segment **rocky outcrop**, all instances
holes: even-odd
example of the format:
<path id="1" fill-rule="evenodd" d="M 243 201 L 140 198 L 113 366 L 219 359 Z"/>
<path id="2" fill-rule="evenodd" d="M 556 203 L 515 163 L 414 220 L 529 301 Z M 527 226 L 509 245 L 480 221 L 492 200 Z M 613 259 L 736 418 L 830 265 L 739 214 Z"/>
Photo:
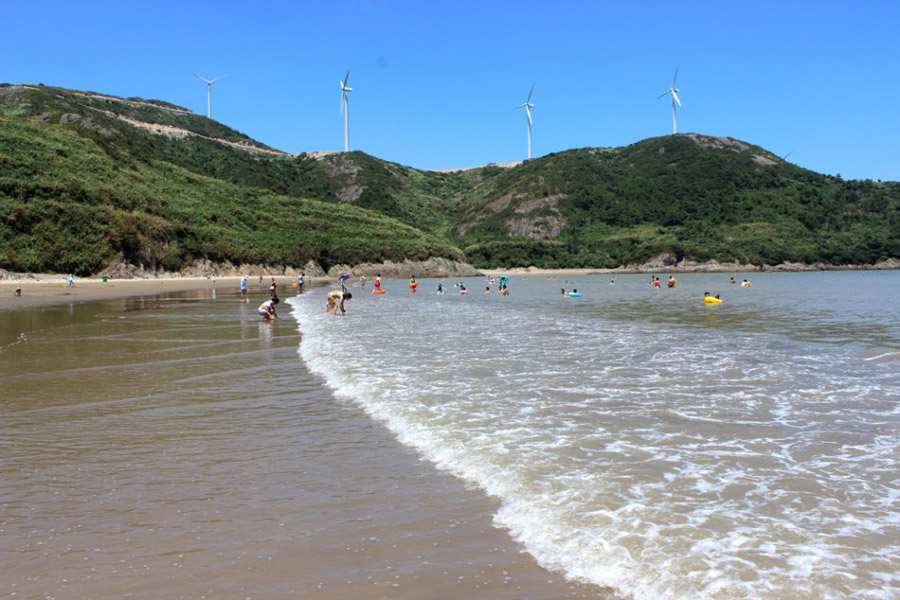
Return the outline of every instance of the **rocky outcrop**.
<path id="1" fill-rule="evenodd" d="M 558 208 L 559 201 L 567 198 L 566 194 L 556 194 L 527 199 L 525 195 L 511 192 L 490 203 L 470 219 L 457 227 L 458 234 L 464 235 L 470 230 L 480 225 L 490 216 L 506 211 L 513 205 L 512 213 L 505 222 L 509 235 L 541 240 L 552 239 L 558 237 L 568 222 L 567 218 Z"/>
<path id="2" fill-rule="evenodd" d="M 720 262 L 715 260 L 701 261 L 696 261 L 685 258 L 679 259 L 667 251 L 641 264 L 629 264 L 621 269 L 632 272 L 751 272 L 765 270 L 764 267 L 736 262 Z"/>
<path id="3" fill-rule="evenodd" d="M 83 118 L 81 115 L 73 113 L 65 113 L 61 115 L 59 122 L 60 125 L 68 125 L 78 123 L 84 128 L 96 131 L 105 137 L 109 137 L 116 133 L 115 131 L 101 126 L 93 122 L 92 118 Z"/>

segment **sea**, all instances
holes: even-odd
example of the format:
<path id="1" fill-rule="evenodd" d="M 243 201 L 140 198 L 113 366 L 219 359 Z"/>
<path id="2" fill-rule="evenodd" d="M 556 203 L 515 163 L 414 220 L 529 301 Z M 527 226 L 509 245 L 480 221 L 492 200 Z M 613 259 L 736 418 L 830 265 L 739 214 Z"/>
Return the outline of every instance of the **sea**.
<path id="1" fill-rule="evenodd" d="M 651 274 L 510 275 L 506 297 L 489 278 L 443 279 L 420 279 L 414 294 L 405 280 L 385 280 L 381 296 L 352 279 L 345 315 L 326 312 L 326 294 L 340 284 L 285 294 L 276 323 L 261 322 L 255 307 L 269 295 L 262 286 L 243 304 L 234 288 L 0 311 L 0 598 L 238 598 L 335 600 L 344 598 L 511 600 L 590 599 L 898 599 L 900 586 L 900 271 L 734 274 L 678 274 L 675 287 L 650 285 Z M 722 298 L 721 304 L 705 303 L 704 292 Z"/>
<path id="2" fill-rule="evenodd" d="M 383 296 L 355 282 L 343 316 L 325 313 L 324 289 L 290 299 L 300 334 L 298 352 L 309 369 L 322 378 L 338 398 L 360 408 L 423 458 L 500 502 L 492 520 L 547 569 L 633 599 L 775 599 L 900 598 L 900 272 L 752 273 L 746 286 L 724 274 L 683 274 L 674 287 L 651 285 L 651 275 L 511 276 L 506 297 L 488 278 L 442 279 L 444 294 L 437 293 L 437 280 L 422 280 L 414 291 L 403 281 L 388 281 Z M 724 300 L 719 304 L 704 303 L 705 291 Z"/>

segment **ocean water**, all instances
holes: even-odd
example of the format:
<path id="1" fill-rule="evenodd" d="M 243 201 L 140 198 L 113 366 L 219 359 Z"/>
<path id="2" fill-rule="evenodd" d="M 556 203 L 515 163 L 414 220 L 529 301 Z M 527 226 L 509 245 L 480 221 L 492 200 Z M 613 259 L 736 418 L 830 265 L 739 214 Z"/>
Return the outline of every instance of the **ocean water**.
<path id="1" fill-rule="evenodd" d="M 423 457 L 500 501 L 494 520 L 544 566 L 575 580 L 606 586 L 634 599 L 743 598 L 900 598 L 900 272 L 836 272 L 751 275 L 752 288 L 731 285 L 723 274 L 682 274 L 675 288 L 654 289 L 645 275 L 571 277 L 511 277 L 509 297 L 502 297 L 482 279 L 465 279 L 470 295 L 461 297 L 448 279 L 443 297 L 434 293 L 436 280 L 422 280 L 418 294 L 410 294 L 405 281 L 387 281 L 387 294 L 376 296 L 355 286 L 344 317 L 324 313 L 326 288 L 290 300 L 301 335 L 299 355 L 343 401 L 360 407 Z M 722 305 L 704 304 L 703 291 L 722 295 Z M 562 289 L 583 292 L 581 299 L 560 295 Z"/>

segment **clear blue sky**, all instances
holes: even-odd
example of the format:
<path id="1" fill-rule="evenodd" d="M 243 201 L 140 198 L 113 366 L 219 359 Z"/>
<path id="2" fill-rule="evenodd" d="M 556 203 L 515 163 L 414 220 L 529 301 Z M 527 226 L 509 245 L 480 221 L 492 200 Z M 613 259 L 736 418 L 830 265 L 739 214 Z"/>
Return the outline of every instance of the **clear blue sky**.
<path id="1" fill-rule="evenodd" d="M 678 112 L 678 131 L 729 136 L 759 145 L 813 171 L 859 179 L 900 180 L 900 2 L 889 0 L 746 1 L 508 0 L 231 1 L 171 0 L 88 1 L 0 0 L 0 82 L 43 84 L 166 101 L 206 114 L 206 86 L 190 73 L 210 78 L 228 75 L 213 86 L 211 117 L 268 145 L 293 153 L 344 148 L 339 82 L 350 69 L 350 148 L 421 169 L 455 168 L 516 161 L 527 156 L 526 115 L 513 107 L 523 103 L 534 81 L 533 155 L 538 156 L 573 148 L 622 146 L 671 132 L 671 101 L 656 97 L 667 90 L 677 65 L 682 108 Z"/>

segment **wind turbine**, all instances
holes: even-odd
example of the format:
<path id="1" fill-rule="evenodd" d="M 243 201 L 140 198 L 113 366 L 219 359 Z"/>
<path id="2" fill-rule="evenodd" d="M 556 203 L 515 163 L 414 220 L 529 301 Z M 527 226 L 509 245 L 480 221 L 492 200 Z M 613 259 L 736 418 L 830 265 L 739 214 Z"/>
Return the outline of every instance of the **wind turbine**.
<path id="1" fill-rule="evenodd" d="M 674 74 L 672 84 L 668 90 L 656 98 L 658 99 L 662 98 L 668 94 L 672 94 L 673 129 L 673 134 L 677 134 L 676 104 L 681 107 L 682 105 L 677 95 L 680 90 L 675 87 L 678 70 L 677 66 Z"/>
<path id="2" fill-rule="evenodd" d="M 211 85 L 217 81 L 222 79 L 227 76 L 224 75 L 214 79 L 210 80 L 204 78 L 195 73 L 193 73 L 197 78 L 207 83 L 208 90 L 207 115 L 208 118 L 211 118 Z"/>
<path id="3" fill-rule="evenodd" d="M 348 95 L 353 89 L 347 86 L 349 78 L 349 69 L 344 80 L 340 82 L 341 90 L 341 111 L 344 115 L 345 119 L 344 152 L 349 152 L 349 97 Z"/>
<path id="4" fill-rule="evenodd" d="M 532 95 L 534 87 L 534 82 L 527 97 L 526 102 L 516 107 L 516 109 L 525 108 L 527 116 L 528 146 L 528 159 L 532 159 L 532 131 L 531 133 L 532 121 L 531 109 L 535 105 L 529 102 Z"/>

